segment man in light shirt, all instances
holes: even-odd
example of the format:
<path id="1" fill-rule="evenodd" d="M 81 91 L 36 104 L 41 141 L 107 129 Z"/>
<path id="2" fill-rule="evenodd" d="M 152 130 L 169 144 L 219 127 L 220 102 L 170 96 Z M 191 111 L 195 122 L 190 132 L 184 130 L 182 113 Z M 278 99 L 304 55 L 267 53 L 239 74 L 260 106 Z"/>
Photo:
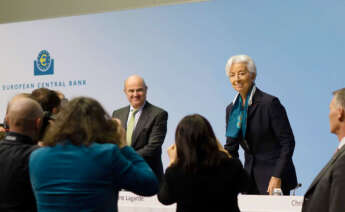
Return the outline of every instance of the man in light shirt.
<path id="1" fill-rule="evenodd" d="M 137 75 L 132 75 L 126 79 L 124 89 L 124 91 L 130 104 L 127 106 L 114 111 L 112 116 L 121 120 L 122 125 L 126 130 L 126 136 L 128 145 L 133 147 L 139 155 L 141 155 L 150 166 L 160 181 L 163 174 L 163 167 L 161 157 L 162 152 L 161 147 L 165 138 L 167 130 L 167 125 L 168 113 L 164 110 L 149 103 L 146 99 L 147 89 L 148 89 L 143 78 Z"/>
<path id="2" fill-rule="evenodd" d="M 328 163 L 321 171 L 311 184 L 305 195 L 302 208 L 302 212 L 336 212 L 345 211 L 345 197 L 344 193 L 345 189 L 345 117 L 345 88 L 343 88 L 333 92 L 333 98 L 330 104 L 329 120 L 330 124 L 330 131 L 337 136 L 339 143 L 338 147 L 332 158 Z"/>

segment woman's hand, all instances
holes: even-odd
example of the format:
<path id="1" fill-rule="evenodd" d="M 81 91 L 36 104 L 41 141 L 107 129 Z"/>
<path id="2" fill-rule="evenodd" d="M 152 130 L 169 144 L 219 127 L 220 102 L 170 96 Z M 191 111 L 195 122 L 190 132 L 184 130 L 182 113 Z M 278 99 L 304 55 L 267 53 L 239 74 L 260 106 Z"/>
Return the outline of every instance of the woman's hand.
<path id="1" fill-rule="evenodd" d="M 167 152 L 170 160 L 169 166 L 170 166 L 176 161 L 177 157 L 176 145 L 174 144 L 173 144 L 168 148 Z"/>
<path id="2" fill-rule="evenodd" d="M 268 195 L 272 195 L 273 192 L 275 188 L 281 188 L 281 179 L 276 177 L 272 176 L 269 183 L 267 191 L 270 194 Z"/>
<path id="3" fill-rule="evenodd" d="M 229 153 L 223 146 L 218 139 L 216 140 L 219 151 L 221 151 L 227 154 L 230 159 L 231 157 L 231 155 Z"/>
<path id="4" fill-rule="evenodd" d="M 123 148 L 123 147 L 127 146 L 126 135 L 125 129 L 123 128 L 120 120 L 116 118 L 111 119 L 113 120 L 116 126 L 116 134 L 119 135 L 119 139 L 118 146 L 119 148 Z"/>

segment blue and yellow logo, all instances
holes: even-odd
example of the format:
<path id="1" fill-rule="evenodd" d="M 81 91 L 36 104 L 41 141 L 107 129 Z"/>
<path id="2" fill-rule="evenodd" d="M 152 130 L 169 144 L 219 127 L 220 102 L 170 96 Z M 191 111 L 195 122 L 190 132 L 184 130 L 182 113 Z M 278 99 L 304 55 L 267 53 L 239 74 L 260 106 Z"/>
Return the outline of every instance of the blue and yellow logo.
<path id="1" fill-rule="evenodd" d="M 54 59 L 51 59 L 49 52 L 46 50 L 41 50 L 38 55 L 37 60 L 34 61 L 34 75 L 53 75 L 54 73 Z"/>

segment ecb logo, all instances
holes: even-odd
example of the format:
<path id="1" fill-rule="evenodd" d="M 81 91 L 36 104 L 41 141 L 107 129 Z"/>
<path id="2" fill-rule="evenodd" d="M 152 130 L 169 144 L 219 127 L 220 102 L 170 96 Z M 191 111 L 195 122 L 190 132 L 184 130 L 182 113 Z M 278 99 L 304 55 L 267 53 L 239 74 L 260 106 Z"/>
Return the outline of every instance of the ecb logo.
<path id="1" fill-rule="evenodd" d="M 53 75 L 54 73 L 54 59 L 51 59 L 50 56 L 49 52 L 45 50 L 41 50 L 38 55 L 37 60 L 34 61 L 34 75 Z"/>

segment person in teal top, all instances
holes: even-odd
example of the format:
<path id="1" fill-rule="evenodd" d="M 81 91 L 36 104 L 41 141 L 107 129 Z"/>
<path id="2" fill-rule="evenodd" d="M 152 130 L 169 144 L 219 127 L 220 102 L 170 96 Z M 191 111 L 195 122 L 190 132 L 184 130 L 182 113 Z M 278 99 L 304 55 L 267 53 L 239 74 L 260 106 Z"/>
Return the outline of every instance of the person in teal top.
<path id="1" fill-rule="evenodd" d="M 118 120 L 113 120 L 96 100 L 84 97 L 78 97 L 69 102 L 57 116 L 54 122 L 45 134 L 42 143 L 43 147 L 38 149 L 31 154 L 29 162 L 29 173 L 37 204 L 38 211 L 72 211 L 106 211 L 117 212 L 118 191 L 123 189 L 145 196 L 150 196 L 156 194 L 158 190 L 158 180 L 146 162 L 130 147 L 126 145 L 125 132 Z"/>

